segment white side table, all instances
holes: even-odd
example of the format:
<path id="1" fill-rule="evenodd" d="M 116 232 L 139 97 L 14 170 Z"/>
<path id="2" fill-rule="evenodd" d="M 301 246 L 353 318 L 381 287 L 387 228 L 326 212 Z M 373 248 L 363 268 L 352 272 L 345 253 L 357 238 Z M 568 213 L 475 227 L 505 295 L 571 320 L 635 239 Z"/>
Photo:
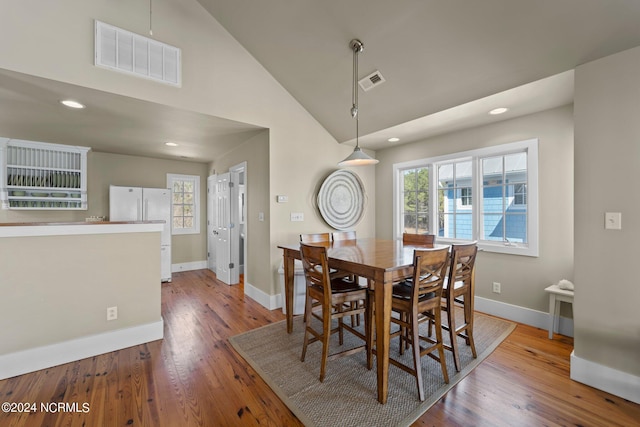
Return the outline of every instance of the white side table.
<path id="1" fill-rule="evenodd" d="M 566 302 L 573 305 L 574 291 L 570 290 L 562 289 L 556 284 L 546 287 L 545 290 L 549 295 L 549 313 L 550 317 L 549 330 L 549 339 L 553 339 L 553 334 L 557 329 L 559 323 L 560 311 L 560 302 Z"/>

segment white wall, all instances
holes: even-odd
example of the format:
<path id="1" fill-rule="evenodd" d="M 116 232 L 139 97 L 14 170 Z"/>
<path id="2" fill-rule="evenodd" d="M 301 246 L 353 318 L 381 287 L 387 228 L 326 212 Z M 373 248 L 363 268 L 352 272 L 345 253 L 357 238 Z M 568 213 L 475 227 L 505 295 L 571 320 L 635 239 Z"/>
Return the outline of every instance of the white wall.
<path id="1" fill-rule="evenodd" d="M 582 361 L 589 362 L 589 368 L 578 379 L 600 388 L 606 388 L 611 372 L 618 372 L 632 384 L 628 387 L 631 393 L 625 397 L 640 403 L 640 289 L 636 269 L 638 256 L 635 252 L 640 234 L 640 198 L 636 197 L 637 173 L 640 167 L 640 47 L 576 67 L 575 125 L 576 133 L 575 156 L 575 277 L 576 282 L 575 307 L 575 354 L 577 365 Z M 622 212 L 622 230 L 604 230 L 604 212 Z M 594 380 L 593 376 L 603 372 L 608 374 Z M 575 367 L 572 361 L 572 376 Z"/>
<path id="2" fill-rule="evenodd" d="M 393 184 L 392 170 L 393 164 L 417 159 L 433 157 L 484 147 L 536 138 L 539 140 L 539 257 L 531 257 L 482 252 L 478 254 L 476 278 L 476 296 L 544 312 L 548 312 L 548 297 L 543 288 L 563 278 L 572 279 L 573 265 L 573 123 L 571 105 L 536 114 L 435 137 L 430 139 L 376 152 L 380 162 L 376 170 L 376 236 L 386 238 L 393 238 L 393 214 L 392 210 Z M 502 286 L 501 294 L 491 293 L 492 282 L 500 282 Z M 571 311 L 564 310 L 563 315 L 571 317 Z"/>
<path id="3" fill-rule="evenodd" d="M 337 168 L 336 163 L 348 155 L 353 148 L 339 145 L 259 63 L 214 19 L 194 0 L 168 0 L 154 3 L 154 39 L 182 48 L 183 66 L 183 84 L 180 89 L 99 68 L 93 66 L 93 20 L 97 19 L 139 34 L 149 34 L 148 2 L 115 2 L 111 0 L 47 2 L 31 0 L 17 2 L 2 0 L 0 19 L 0 67 L 11 70 L 234 120 L 258 125 L 269 129 L 270 188 L 266 204 L 257 208 L 265 213 L 270 229 L 269 251 L 260 255 L 268 257 L 270 269 L 261 272 L 262 283 L 255 284 L 262 291 L 271 296 L 277 288 L 275 271 L 282 256 L 276 244 L 296 241 L 297 233 L 328 230 L 327 226 L 316 213 L 315 196 L 320 180 Z M 371 209 L 357 228 L 359 235 L 371 237 L 374 233 L 375 214 Z M 372 201 L 375 193 L 374 169 L 357 170 Z M 304 212 L 305 222 L 290 223 L 289 211 Z M 289 204 L 276 205 L 275 194 L 289 194 Z"/>

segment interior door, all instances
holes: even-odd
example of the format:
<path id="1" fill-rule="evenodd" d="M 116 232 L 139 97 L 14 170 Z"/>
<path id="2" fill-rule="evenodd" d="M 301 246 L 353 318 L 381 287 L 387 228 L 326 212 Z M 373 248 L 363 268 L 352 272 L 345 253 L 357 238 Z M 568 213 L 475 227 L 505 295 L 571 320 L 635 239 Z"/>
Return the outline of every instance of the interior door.
<path id="1" fill-rule="evenodd" d="M 226 173 L 217 175 L 215 190 L 215 207 L 217 220 L 217 224 L 214 233 L 216 241 L 216 273 L 217 279 L 227 284 L 231 284 L 230 254 L 231 252 L 230 229 L 230 174 Z"/>
<path id="2" fill-rule="evenodd" d="M 212 175 L 207 178 L 207 268 L 216 273 L 216 253 L 217 237 L 214 232 L 217 232 L 217 220 L 216 197 L 216 189 L 217 175 Z"/>

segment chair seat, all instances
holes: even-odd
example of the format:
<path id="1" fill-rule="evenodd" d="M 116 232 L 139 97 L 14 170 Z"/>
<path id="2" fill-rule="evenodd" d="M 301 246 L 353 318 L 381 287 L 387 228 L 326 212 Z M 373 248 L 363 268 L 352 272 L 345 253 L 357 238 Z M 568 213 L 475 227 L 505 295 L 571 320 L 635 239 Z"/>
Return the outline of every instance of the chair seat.
<path id="1" fill-rule="evenodd" d="M 359 285 L 359 283 L 351 281 L 340 279 L 332 279 L 332 292 L 335 293 L 349 292 L 361 290 L 365 293 L 367 288 Z"/>
<path id="2" fill-rule="evenodd" d="M 392 297 L 397 298 L 409 300 L 412 294 L 412 282 L 405 281 L 393 286 L 392 291 Z M 423 294 L 419 296 L 419 301 L 422 301 L 433 298 L 437 295 L 433 292 Z"/>

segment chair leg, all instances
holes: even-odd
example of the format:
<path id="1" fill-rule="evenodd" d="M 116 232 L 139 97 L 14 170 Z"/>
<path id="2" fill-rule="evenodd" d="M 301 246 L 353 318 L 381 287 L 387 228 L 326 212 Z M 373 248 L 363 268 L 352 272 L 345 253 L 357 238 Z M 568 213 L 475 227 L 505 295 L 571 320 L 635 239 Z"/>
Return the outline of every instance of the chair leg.
<path id="1" fill-rule="evenodd" d="M 446 361 L 443 343 L 441 316 L 441 310 L 434 310 L 435 326 L 436 339 L 437 343 L 437 347 L 439 355 L 439 358 L 442 370 L 445 383 L 449 383 L 448 371 L 447 370 Z"/>
<path id="2" fill-rule="evenodd" d="M 421 365 L 421 351 L 419 333 L 418 314 L 414 307 L 409 323 L 410 323 L 410 330 L 413 350 L 414 370 L 414 374 L 416 378 L 420 402 L 425 400 L 425 399 Z"/>
<path id="3" fill-rule="evenodd" d="M 373 355 L 374 335 L 375 331 L 374 316 L 374 303 L 369 290 L 367 296 L 365 314 L 365 326 L 367 361 L 367 369 L 371 370 L 373 366 Z"/>
<path id="4" fill-rule="evenodd" d="M 464 311 L 466 327 L 466 342 L 471 348 L 473 357 L 477 359 L 477 355 L 476 351 L 473 336 L 473 330 L 474 316 L 472 305 L 467 301 L 469 301 L 465 295 L 464 306 Z"/>
<path id="5" fill-rule="evenodd" d="M 329 350 L 329 341 L 331 334 L 331 307 L 324 304 L 322 308 L 323 316 L 323 332 L 322 341 L 323 349 L 322 347 L 321 366 L 320 376 L 319 379 L 321 383 L 324 380 L 326 371 L 326 364 L 328 356 Z"/>
<path id="6" fill-rule="evenodd" d="M 306 354 L 309 338 L 309 333 L 308 329 L 311 324 L 311 311 L 312 299 L 307 292 L 305 303 L 305 308 L 304 319 L 306 323 L 304 333 L 303 350 L 302 348 L 301 362 L 304 362 Z"/>
<path id="7" fill-rule="evenodd" d="M 447 300 L 447 318 L 449 334 L 451 347 L 454 358 L 454 362 L 456 371 L 460 373 L 460 367 L 459 352 L 457 344 L 457 336 L 455 322 L 455 303 L 451 300 Z"/>

